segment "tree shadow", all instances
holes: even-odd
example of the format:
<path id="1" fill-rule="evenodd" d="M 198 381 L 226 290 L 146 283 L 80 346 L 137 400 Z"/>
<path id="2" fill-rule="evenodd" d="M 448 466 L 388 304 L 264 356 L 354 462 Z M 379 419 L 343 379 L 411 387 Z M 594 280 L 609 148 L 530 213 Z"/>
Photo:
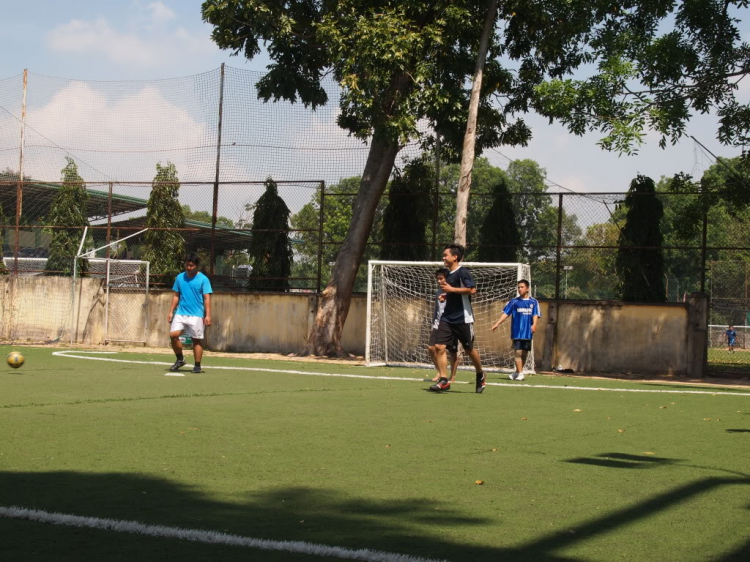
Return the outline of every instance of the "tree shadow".
<path id="1" fill-rule="evenodd" d="M 731 433 L 750 433 L 750 429 L 726 429 L 726 432 Z"/>
<path id="2" fill-rule="evenodd" d="M 660 466 L 680 462 L 679 459 L 672 459 L 648 455 L 635 455 L 620 453 L 606 453 L 591 457 L 581 457 L 563 461 L 568 463 L 590 465 L 611 468 L 636 469 L 651 469 Z"/>
<path id="3" fill-rule="evenodd" d="M 568 529 L 556 531 L 516 547 L 501 548 L 475 544 L 476 528 L 494 525 L 494 532 L 513 537 L 514 529 L 493 519 L 475 517 L 435 499 L 408 499 L 386 502 L 358 497 L 322 487 L 280 487 L 257 492 L 210 497 L 197 488 L 166 479 L 132 474 L 63 472 L 33 473 L 0 472 L 0 504 L 85 516 L 139 521 L 145 524 L 218 531 L 249 537 L 286 541 L 294 540 L 357 549 L 363 548 L 454 561 L 528 561 L 571 562 L 578 559 L 562 555 L 557 551 L 594 539 L 640 519 L 648 518 L 724 485 L 750 485 L 750 478 L 707 478 L 694 481 L 619 510 L 575 525 L 575 534 Z M 173 539 L 156 539 L 101 530 L 80 529 L 4 519 L 0 519 L 0 539 L 3 545 L 3 560 L 106 560 L 110 561 L 153 560 L 255 560 L 290 561 L 304 559 L 298 555 L 192 543 Z M 618 454 L 607 455 L 620 461 L 658 466 L 675 460 Z M 748 550 L 746 545 L 723 561 L 730 562 Z"/>

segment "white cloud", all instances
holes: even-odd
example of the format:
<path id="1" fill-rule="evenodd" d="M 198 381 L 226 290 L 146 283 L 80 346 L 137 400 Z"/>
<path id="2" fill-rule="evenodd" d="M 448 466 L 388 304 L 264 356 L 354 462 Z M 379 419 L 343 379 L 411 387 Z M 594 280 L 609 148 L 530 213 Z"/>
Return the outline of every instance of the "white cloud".
<path id="1" fill-rule="evenodd" d="M 151 18 L 155 22 L 164 22 L 176 18 L 177 15 L 175 11 L 168 7 L 162 2 L 151 2 L 146 8 L 150 13 Z"/>
<path id="2" fill-rule="evenodd" d="M 105 18 L 101 17 L 94 20 L 84 20 L 74 19 L 53 29 L 48 35 L 47 43 L 50 50 L 62 54 L 103 56 L 109 61 L 129 66 L 155 68 L 168 65 L 187 56 L 210 56 L 216 49 L 207 34 L 192 34 L 180 26 L 173 30 L 140 28 L 135 32 L 125 32 L 117 29 Z M 163 13 L 159 11 L 160 22 L 165 21 Z"/>

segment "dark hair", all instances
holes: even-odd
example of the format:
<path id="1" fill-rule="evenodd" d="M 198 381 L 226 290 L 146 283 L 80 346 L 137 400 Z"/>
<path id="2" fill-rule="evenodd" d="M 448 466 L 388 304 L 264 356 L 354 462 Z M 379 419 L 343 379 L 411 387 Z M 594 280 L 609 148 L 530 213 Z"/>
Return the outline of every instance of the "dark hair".
<path id="1" fill-rule="evenodd" d="M 528 289 L 530 286 L 530 285 L 529 281 L 525 279 L 520 279 L 517 284 L 524 284 Z"/>
<path id="2" fill-rule="evenodd" d="M 445 277 L 450 274 L 450 270 L 447 268 L 443 267 L 438 269 L 435 272 L 435 276 L 441 275 Z"/>
<path id="3" fill-rule="evenodd" d="M 460 262 L 465 254 L 465 248 L 461 245 L 456 243 L 452 243 L 447 245 L 444 249 L 450 250 L 450 252 L 453 256 L 457 257 L 457 261 Z"/>
<path id="4" fill-rule="evenodd" d="M 197 266 L 199 266 L 201 261 L 200 256 L 195 252 L 188 252 L 184 260 L 184 262 L 191 262 L 195 264 Z"/>

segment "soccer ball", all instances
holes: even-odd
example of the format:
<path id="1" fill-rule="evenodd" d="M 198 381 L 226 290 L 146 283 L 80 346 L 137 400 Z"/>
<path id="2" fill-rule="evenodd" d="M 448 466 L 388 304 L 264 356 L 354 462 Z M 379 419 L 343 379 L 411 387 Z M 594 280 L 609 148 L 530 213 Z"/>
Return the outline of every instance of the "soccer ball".
<path id="1" fill-rule="evenodd" d="M 13 368 L 19 368 L 23 365 L 25 360 L 22 354 L 18 352 L 14 351 L 9 353 L 6 360 L 9 366 Z"/>

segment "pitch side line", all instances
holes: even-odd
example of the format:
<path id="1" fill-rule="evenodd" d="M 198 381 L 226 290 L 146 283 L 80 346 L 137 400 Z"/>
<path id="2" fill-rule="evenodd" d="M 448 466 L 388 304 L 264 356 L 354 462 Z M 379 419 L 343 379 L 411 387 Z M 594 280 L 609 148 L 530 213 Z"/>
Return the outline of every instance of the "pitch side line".
<path id="1" fill-rule="evenodd" d="M 254 538 L 214 531 L 207 531 L 157 525 L 149 525 L 134 521 L 79 516 L 11 506 L 0 506 L 0 517 L 75 527 L 81 527 L 106 530 L 164 538 L 173 538 L 202 543 L 244 547 L 269 551 L 276 551 L 337 558 L 341 559 L 374 562 L 448 562 L 443 560 L 431 559 L 395 553 L 365 549 L 351 549 L 342 547 L 323 545 L 302 541 L 280 541 Z"/>
<path id="2" fill-rule="evenodd" d="M 721 395 L 750 397 L 750 393 L 718 391 L 676 390 L 654 389 L 639 389 L 592 387 L 564 386 L 537 384 L 528 384 L 493 382 L 487 382 L 486 386 L 494 386 L 514 388 L 530 388 L 539 389 L 597 391 L 643 393 L 691 394 L 702 395 Z M 261 368 L 234 366 L 215 366 L 211 365 L 210 370 L 225 370 L 263 372 L 303 375 L 312 376 L 363 379 L 403 381 L 416 382 L 425 382 L 423 378 L 402 377 L 371 375 L 342 374 L 284 369 Z M 116 354 L 117 352 L 59 351 L 52 354 L 62 357 L 101 361 L 153 365 L 172 366 L 167 362 L 130 360 L 99 357 L 91 357 L 83 355 L 75 355 L 74 353 L 109 354 Z M 457 381 L 451 384 L 474 384 L 466 381 Z"/>

